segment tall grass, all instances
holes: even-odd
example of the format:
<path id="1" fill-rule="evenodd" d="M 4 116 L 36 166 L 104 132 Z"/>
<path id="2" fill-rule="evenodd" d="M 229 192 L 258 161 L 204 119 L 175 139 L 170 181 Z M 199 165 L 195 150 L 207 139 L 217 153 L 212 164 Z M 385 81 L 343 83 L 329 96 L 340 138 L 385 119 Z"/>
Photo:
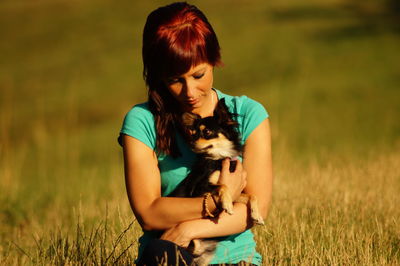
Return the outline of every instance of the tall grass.
<path id="1" fill-rule="evenodd" d="M 400 183 L 399 153 L 398 154 L 374 155 L 368 159 L 357 162 L 332 159 L 330 163 L 324 166 L 313 163 L 306 165 L 295 165 L 282 172 L 275 184 L 277 188 L 273 205 L 267 225 L 256 229 L 259 246 L 268 259 L 268 264 L 339 265 L 396 265 L 400 263 L 400 228 L 398 222 L 400 212 L 397 206 L 400 202 L 398 194 Z"/>
<path id="2" fill-rule="evenodd" d="M 255 228 L 257 243 L 266 264 L 290 264 L 393 265 L 400 264 L 399 197 L 400 183 L 400 127 L 398 120 L 400 113 L 400 56 L 398 52 L 400 38 L 395 14 L 386 12 L 386 7 L 372 1 L 348 3 L 338 0 L 323 2 L 311 1 L 254 1 L 250 3 L 224 1 L 194 1 L 207 14 L 220 39 L 225 67 L 215 70 L 215 87 L 229 94 L 246 94 L 262 102 L 271 114 L 275 178 L 273 204 L 265 226 Z M 160 3 L 127 1 L 86 3 L 75 1 L 44 1 L 10 1 L 0 3 L 0 33 L 2 37 L 0 70 L 0 264 L 132 264 L 137 253 L 137 239 L 141 232 L 132 214 L 125 194 L 121 151 L 116 139 L 124 115 L 132 105 L 145 99 L 145 89 L 141 78 L 140 37 L 146 15 Z"/>

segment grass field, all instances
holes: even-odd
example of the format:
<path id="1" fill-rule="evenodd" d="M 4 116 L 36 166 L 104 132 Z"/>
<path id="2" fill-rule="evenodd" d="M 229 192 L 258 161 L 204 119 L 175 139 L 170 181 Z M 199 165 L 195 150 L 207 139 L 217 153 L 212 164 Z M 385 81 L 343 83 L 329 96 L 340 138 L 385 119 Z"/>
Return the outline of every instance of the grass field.
<path id="1" fill-rule="evenodd" d="M 245 94 L 263 103 L 271 115 L 275 180 L 272 207 L 265 226 L 255 228 L 257 243 L 266 265 L 400 265 L 400 52 L 400 17 L 395 2 L 329 0 L 325 1 L 234 1 L 192 1 L 207 14 L 219 37 L 225 66 L 215 70 L 215 87 L 229 94 Z M 136 256 L 137 239 L 141 232 L 130 210 L 125 192 L 121 149 L 116 140 L 124 116 L 133 104 L 145 100 L 146 94 L 141 71 L 141 34 L 147 13 L 168 1 L 73 1 L 23 1 L 1 1 L 0 7 L 0 265 L 34 264 L 131 264 Z"/>

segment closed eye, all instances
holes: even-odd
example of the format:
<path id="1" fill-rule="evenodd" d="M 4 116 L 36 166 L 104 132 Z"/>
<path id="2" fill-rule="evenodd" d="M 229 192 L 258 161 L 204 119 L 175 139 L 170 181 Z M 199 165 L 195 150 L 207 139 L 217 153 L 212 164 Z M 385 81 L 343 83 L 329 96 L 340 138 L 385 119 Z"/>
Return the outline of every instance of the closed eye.
<path id="1" fill-rule="evenodd" d="M 192 76 L 196 79 L 201 79 L 204 75 L 206 73 L 201 73 L 203 74 L 194 75 Z"/>
<path id="2" fill-rule="evenodd" d="M 170 85 L 180 82 L 180 79 L 178 78 L 171 78 L 167 79 L 167 81 L 168 85 Z"/>

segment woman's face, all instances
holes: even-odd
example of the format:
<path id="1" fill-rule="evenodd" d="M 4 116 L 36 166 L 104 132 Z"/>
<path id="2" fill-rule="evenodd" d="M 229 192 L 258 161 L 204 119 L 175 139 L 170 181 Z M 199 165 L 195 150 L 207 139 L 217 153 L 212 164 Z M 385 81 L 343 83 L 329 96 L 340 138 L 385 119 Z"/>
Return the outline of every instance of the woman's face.
<path id="1" fill-rule="evenodd" d="M 167 87 L 169 91 L 173 96 L 181 105 L 184 110 L 193 112 L 198 113 L 208 108 L 208 105 L 212 104 L 213 96 L 212 97 L 213 71 L 213 66 L 207 63 L 203 63 L 193 67 L 187 72 L 179 76 L 168 78 L 165 82 Z"/>

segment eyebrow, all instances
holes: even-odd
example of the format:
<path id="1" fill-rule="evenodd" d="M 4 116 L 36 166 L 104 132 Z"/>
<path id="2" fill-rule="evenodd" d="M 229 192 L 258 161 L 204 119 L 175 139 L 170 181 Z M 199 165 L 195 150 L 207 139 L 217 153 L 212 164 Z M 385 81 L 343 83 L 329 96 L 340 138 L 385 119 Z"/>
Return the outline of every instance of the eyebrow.
<path id="1" fill-rule="evenodd" d="M 205 66 L 204 68 L 202 68 L 192 73 L 192 75 L 195 74 L 199 74 L 199 72 L 205 72 L 206 68 Z"/>
<path id="2" fill-rule="evenodd" d="M 205 72 L 207 68 L 206 66 L 202 68 L 201 68 L 198 70 L 197 70 L 190 75 L 192 75 L 201 74 L 198 72 Z M 178 79 L 182 76 L 177 75 L 179 76 L 173 76 L 168 79 Z"/>

